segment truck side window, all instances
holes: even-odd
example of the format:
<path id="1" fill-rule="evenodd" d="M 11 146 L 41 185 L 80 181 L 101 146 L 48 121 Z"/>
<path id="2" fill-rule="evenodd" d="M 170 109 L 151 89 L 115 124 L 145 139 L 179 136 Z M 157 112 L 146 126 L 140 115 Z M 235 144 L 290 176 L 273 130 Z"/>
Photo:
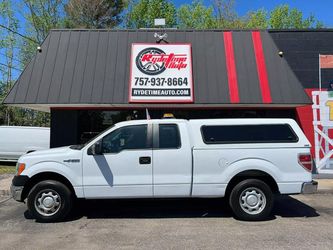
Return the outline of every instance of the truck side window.
<path id="1" fill-rule="evenodd" d="M 120 128 L 112 132 L 104 137 L 102 141 L 103 153 L 117 153 L 123 150 L 128 149 L 145 149 L 149 148 L 147 136 L 147 125 L 135 125 L 131 126 L 128 126 Z"/>
<path id="2" fill-rule="evenodd" d="M 159 148 L 163 149 L 180 148 L 181 144 L 178 126 L 175 124 L 160 124 L 159 127 Z"/>

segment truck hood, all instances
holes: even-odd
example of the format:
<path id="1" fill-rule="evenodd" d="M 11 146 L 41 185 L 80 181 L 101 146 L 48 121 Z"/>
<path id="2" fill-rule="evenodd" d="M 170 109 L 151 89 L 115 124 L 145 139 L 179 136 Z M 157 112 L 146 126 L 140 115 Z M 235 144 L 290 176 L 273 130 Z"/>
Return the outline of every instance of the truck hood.
<path id="1" fill-rule="evenodd" d="M 68 146 L 64 146 L 66 147 L 61 147 L 55 148 L 44 150 L 39 150 L 29 153 L 23 156 L 28 156 L 26 157 L 33 156 L 38 156 L 47 155 L 62 154 L 66 154 L 67 152 L 73 150 Z"/>
<path id="2" fill-rule="evenodd" d="M 68 146 L 64 147 L 62 147 L 45 150 L 40 150 L 30 153 L 24 155 L 19 158 L 18 162 L 23 163 L 25 163 L 28 167 L 32 165 L 36 164 L 40 162 L 48 162 L 46 161 L 54 162 L 58 162 L 66 165 L 66 161 L 70 159 L 80 159 L 82 154 L 82 150 L 76 150 L 72 149 Z"/>

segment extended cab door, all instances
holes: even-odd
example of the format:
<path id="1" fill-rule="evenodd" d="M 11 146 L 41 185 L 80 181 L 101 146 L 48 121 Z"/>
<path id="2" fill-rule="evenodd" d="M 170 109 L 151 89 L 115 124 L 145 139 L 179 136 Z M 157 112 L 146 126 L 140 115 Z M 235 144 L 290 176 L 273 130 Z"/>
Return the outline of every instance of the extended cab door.
<path id="1" fill-rule="evenodd" d="M 190 196 L 191 190 L 192 168 L 192 153 L 188 131 L 186 123 L 161 123 L 159 124 L 154 124 L 153 131 L 154 129 L 153 138 L 153 185 L 154 189 L 153 191 L 155 198 L 160 196 L 165 197 L 182 197 Z"/>
<path id="2" fill-rule="evenodd" d="M 103 198 L 112 197 L 150 197 L 153 195 L 152 186 L 152 124 L 139 124 L 137 125 L 131 125 L 120 127 L 114 130 L 106 135 L 96 143 L 101 143 L 102 147 L 102 152 L 98 155 L 88 155 L 89 149 L 84 152 L 83 159 L 83 179 L 84 193 L 86 198 L 94 198 L 99 197 Z"/>

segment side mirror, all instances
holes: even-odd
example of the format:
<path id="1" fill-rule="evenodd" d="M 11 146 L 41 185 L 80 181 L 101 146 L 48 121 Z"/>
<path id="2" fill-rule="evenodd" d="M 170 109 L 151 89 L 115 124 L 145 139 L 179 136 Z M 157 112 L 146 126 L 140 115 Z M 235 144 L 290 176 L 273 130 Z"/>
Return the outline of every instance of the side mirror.
<path id="1" fill-rule="evenodd" d="M 87 155 L 101 155 L 103 154 L 102 149 L 102 141 L 98 141 L 89 148 L 87 153 L 89 154 Z"/>

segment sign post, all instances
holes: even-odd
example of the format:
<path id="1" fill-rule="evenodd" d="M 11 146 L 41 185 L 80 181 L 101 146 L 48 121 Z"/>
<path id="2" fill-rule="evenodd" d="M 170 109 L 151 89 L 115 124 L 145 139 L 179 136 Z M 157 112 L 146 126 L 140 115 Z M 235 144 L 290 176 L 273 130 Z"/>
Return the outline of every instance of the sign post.
<path id="1" fill-rule="evenodd" d="M 129 81 L 129 102 L 146 103 L 193 103 L 193 89 L 192 66 L 191 44 L 154 44 L 132 43 L 131 66 Z"/>
<path id="2" fill-rule="evenodd" d="M 321 56 L 319 53 L 319 91 L 321 91 L 321 86 L 322 88 L 321 83 Z"/>

